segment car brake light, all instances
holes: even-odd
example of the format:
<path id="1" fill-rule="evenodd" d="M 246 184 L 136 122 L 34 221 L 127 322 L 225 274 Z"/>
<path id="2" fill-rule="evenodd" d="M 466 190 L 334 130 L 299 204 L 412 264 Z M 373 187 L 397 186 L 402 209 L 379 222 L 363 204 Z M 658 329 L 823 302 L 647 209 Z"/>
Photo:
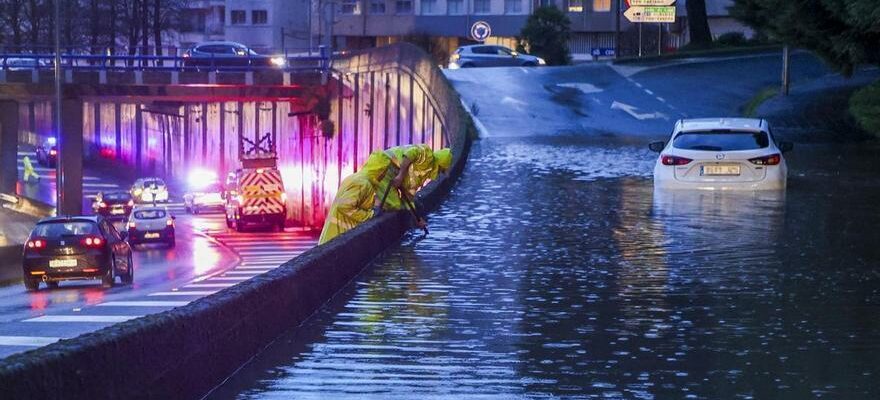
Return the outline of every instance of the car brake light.
<path id="1" fill-rule="evenodd" d="M 103 202 L 100 202 L 96 205 L 100 208 L 106 208 L 107 206 L 107 204 Z"/>
<path id="2" fill-rule="evenodd" d="M 777 165 L 781 162 L 781 158 L 780 154 L 774 154 L 766 156 L 749 159 L 750 162 L 756 165 Z"/>
<path id="3" fill-rule="evenodd" d="M 128 225 L 128 229 L 135 229 L 136 227 L 136 223 L 134 222 L 129 222 Z"/>
<path id="4" fill-rule="evenodd" d="M 52 156 L 56 156 L 57 154 L 57 150 L 53 150 L 55 149 L 51 150 L 50 149 L 49 154 Z"/>
<path id="5" fill-rule="evenodd" d="M 671 166 L 675 166 L 686 165 L 693 161 L 687 158 L 667 155 L 664 155 L 660 158 L 663 165 Z"/>
<path id="6" fill-rule="evenodd" d="M 46 240 L 42 239 L 32 239 L 27 242 L 26 245 L 28 249 L 41 249 L 45 248 L 47 243 Z"/>
<path id="7" fill-rule="evenodd" d="M 166 222 L 166 226 L 173 226 L 173 220 L 169 219 L 167 219 Z"/>
<path id="8" fill-rule="evenodd" d="M 133 200 L 129 200 L 128 205 L 129 207 L 133 207 L 134 206 L 134 202 Z"/>
<path id="9" fill-rule="evenodd" d="M 103 239 L 99 237 L 95 237 L 89 236 L 91 237 L 87 237 L 81 241 L 82 244 L 87 247 L 97 248 L 101 247 L 104 243 Z"/>
<path id="10" fill-rule="evenodd" d="M 92 273 L 100 271 L 96 268 L 84 268 L 82 271 L 86 273 Z"/>

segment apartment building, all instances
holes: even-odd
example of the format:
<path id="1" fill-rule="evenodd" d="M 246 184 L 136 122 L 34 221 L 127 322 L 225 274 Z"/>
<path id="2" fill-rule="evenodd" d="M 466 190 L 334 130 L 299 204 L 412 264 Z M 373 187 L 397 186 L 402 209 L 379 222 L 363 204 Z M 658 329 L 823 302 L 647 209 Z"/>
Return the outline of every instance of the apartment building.
<path id="1" fill-rule="evenodd" d="M 269 53 L 280 52 L 284 49 L 292 52 L 307 51 L 309 46 L 310 11 L 308 6 L 313 0 L 195 0 L 189 2 L 182 15 L 183 25 L 179 36 L 179 47 L 186 48 L 203 41 L 224 40 L 240 42 L 256 50 Z"/>

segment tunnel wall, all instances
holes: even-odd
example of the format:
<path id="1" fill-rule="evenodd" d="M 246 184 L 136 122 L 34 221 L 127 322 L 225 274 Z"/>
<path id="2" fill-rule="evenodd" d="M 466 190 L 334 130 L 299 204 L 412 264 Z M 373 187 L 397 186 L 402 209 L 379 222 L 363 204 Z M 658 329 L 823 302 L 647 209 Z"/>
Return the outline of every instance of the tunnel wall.
<path id="1" fill-rule="evenodd" d="M 424 79 L 418 78 L 414 70 L 403 68 L 371 68 L 339 69 L 371 61 L 365 58 L 358 63 L 338 59 L 336 69 L 340 71 L 320 93 L 330 97 L 330 118 L 336 131 L 326 137 L 320 130 L 313 104 L 307 99 L 279 99 L 275 101 L 234 101 L 199 103 L 99 103 L 87 101 L 83 104 L 83 130 L 86 159 L 103 161 L 132 167 L 138 176 L 160 176 L 179 183 L 176 187 L 184 188 L 189 171 L 197 168 L 214 170 L 220 178 L 239 167 L 238 140 L 240 135 L 252 140 L 268 132 L 276 139 L 280 167 L 287 191 L 289 220 L 303 225 L 320 227 L 341 180 L 356 170 L 373 150 L 404 144 L 427 143 L 436 149 L 449 145 L 443 130 L 443 121 Z M 38 144 L 52 133 L 52 104 L 48 102 L 20 103 L 20 142 Z"/>
<path id="2" fill-rule="evenodd" d="M 0 397 L 53 399 L 72 398 L 172 398 L 176 399 L 199 398 L 222 381 L 280 334 L 301 324 L 331 298 L 386 249 L 398 242 L 412 222 L 405 212 L 383 214 L 325 244 L 314 248 L 271 271 L 182 307 L 117 324 L 104 329 L 0 360 Z M 342 64 L 338 68 L 388 69 L 393 68 L 412 72 L 426 85 L 438 107 L 448 114 L 439 115 L 452 142 L 454 160 L 449 175 L 432 182 L 419 193 L 417 200 L 429 209 L 438 206 L 463 170 L 467 158 L 473 127 L 448 83 L 430 63 L 430 57 L 408 45 L 397 45 L 354 56 L 349 62 L 363 61 L 372 57 L 371 66 L 360 64 Z"/>

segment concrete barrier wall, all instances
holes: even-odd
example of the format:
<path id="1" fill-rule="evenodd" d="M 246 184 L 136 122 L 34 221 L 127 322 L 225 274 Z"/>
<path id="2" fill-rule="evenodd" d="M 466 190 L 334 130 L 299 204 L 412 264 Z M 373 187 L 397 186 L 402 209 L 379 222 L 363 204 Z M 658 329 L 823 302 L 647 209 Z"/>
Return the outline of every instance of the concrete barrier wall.
<path id="1" fill-rule="evenodd" d="M 0 397 L 14 399 L 34 398 L 45 399 L 93 398 L 133 399 L 144 398 L 180 399 L 198 398 L 218 384 L 281 333 L 301 324 L 387 248 L 397 243 L 412 221 L 406 213 L 389 213 L 370 221 L 327 244 L 315 248 L 274 270 L 180 308 L 140 318 L 24 353 L 14 355 L 0 361 Z M 453 139 L 454 163 L 449 175 L 430 184 L 418 195 L 418 201 L 430 208 L 438 206 L 463 170 L 469 149 L 471 125 L 453 92 L 448 88 L 447 98 L 437 100 L 445 104 L 453 103 L 445 123 Z M 406 47 L 399 60 L 412 65 L 430 61 L 426 55 Z M 449 85 L 443 80 L 434 80 L 431 85 Z"/>
<path id="2" fill-rule="evenodd" d="M 22 264 L 21 266 L 22 249 L 22 245 L 15 245 L 0 247 L 0 284 L 9 283 L 16 281 L 20 281 L 22 277 Z"/>

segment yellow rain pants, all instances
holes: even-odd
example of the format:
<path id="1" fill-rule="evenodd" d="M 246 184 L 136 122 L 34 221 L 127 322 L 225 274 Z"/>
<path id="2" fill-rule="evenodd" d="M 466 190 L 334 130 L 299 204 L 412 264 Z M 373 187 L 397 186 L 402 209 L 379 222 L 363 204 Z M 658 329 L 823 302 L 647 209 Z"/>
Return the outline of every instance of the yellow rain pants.
<path id="1" fill-rule="evenodd" d="M 325 243 L 345 232 L 350 230 L 373 216 L 372 208 L 376 193 L 375 187 L 368 174 L 362 171 L 351 175 L 344 179 L 330 208 L 319 240 L 319 244 Z"/>
<path id="2" fill-rule="evenodd" d="M 35 180 L 40 180 L 40 176 L 36 173 L 29 157 L 25 156 L 22 161 L 23 165 L 23 182 L 29 182 L 32 176 Z"/>

